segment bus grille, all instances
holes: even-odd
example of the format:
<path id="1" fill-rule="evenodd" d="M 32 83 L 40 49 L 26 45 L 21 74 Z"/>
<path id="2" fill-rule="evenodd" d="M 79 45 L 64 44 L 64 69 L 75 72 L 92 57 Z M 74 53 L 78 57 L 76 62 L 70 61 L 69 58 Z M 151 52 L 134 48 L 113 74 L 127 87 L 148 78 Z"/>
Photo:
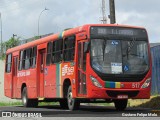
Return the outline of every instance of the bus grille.
<path id="1" fill-rule="evenodd" d="M 109 95 L 107 96 L 113 97 L 117 97 L 119 95 L 128 95 L 129 98 L 136 97 L 138 95 L 139 91 L 112 91 L 108 90 L 105 92 Z"/>

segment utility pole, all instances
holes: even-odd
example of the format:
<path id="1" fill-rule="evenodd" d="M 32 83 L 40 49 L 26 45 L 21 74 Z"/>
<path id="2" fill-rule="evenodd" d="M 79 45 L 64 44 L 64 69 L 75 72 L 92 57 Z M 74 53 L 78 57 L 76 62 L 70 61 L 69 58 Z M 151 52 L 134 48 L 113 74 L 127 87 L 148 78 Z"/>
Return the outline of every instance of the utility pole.
<path id="1" fill-rule="evenodd" d="M 114 0 L 109 0 L 110 8 L 110 16 L 109 14 L 110 22 L 111 24 L 115 24 L 116 23 L 115 12 L 115 4 Z"/>
<path id="2" fill-rule="evenodd" d="M 40 18 L 43 12 L 48 10 L 50 10 L 46 8 L 42 10 L 39 16 L 38 21 L 38 37 L 40 37 L 39 32 L 39 26 Z"/>
<path id="3" fill-rule="evenodd" d="M 18 35 L 14 34 L 13 34 L 13 39 Z"/>
<path id="4" fill-rule="evenodd" d="M 103 24 L 106 24 L 107 23 L 106 10 L 106 4 L 105 0 L 102 0 L 102 20 L 101 20 Z"/>
<path id="5" fill-rule="evenodd" d="M 0 12 L 0 17 L 1 23 L 0 21 L 1 25 L 1 57 L 3 53 L 3 52 L 2 39 L 2 17 Z"/>

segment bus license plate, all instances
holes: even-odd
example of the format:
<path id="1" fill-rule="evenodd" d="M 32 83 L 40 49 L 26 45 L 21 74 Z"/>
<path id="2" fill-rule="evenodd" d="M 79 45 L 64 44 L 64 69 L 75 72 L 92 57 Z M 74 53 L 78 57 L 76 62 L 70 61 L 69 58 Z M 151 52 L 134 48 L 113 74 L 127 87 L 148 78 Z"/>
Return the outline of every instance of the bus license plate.
<path id="1" fill-rule="evenodd" d="M 128 99 L 128 95 L 118 95 L 117 98 L 120 99 Z"/>

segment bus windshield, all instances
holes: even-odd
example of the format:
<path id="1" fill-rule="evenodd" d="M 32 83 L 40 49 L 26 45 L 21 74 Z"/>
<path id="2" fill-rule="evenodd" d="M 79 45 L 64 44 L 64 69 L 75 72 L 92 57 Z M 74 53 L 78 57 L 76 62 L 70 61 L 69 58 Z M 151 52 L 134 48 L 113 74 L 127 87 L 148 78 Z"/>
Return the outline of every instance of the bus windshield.
<path id="1" fill-rule="evenodd" d="M 101 73 L 106 74 L 142 74 L 148 70 L 149 69 L 148 44 L 147 40 L 143 40 L 136 38 L 132 38 L 116 39 L 109 39 L 104 37 L 102 38 L 95 38 L 91 39 L 91 65 L 93 69 Z"/>

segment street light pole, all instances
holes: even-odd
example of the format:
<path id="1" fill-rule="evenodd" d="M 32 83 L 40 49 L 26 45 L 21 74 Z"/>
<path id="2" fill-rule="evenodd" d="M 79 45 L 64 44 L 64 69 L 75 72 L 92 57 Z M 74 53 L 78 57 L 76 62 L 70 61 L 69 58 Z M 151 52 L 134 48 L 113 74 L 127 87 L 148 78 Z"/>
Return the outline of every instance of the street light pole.
<path id="1" fill-rule="evenodd" d="M 2 17 L 0 12 L 0 17 L 1 23 L 0 21 L 1 25 L 1 57 L 3 53 L 2 48 L 3 50 L 2 45 Z"/>
<path id="2" fill-rule="evenodd" d="M 45 11 L 50 9 L 44 8 L 46 9 L 42 10 L 39 16 L 38 21 L 38 38 L 39 36 L 39 25 L 41 14 Z"/>

